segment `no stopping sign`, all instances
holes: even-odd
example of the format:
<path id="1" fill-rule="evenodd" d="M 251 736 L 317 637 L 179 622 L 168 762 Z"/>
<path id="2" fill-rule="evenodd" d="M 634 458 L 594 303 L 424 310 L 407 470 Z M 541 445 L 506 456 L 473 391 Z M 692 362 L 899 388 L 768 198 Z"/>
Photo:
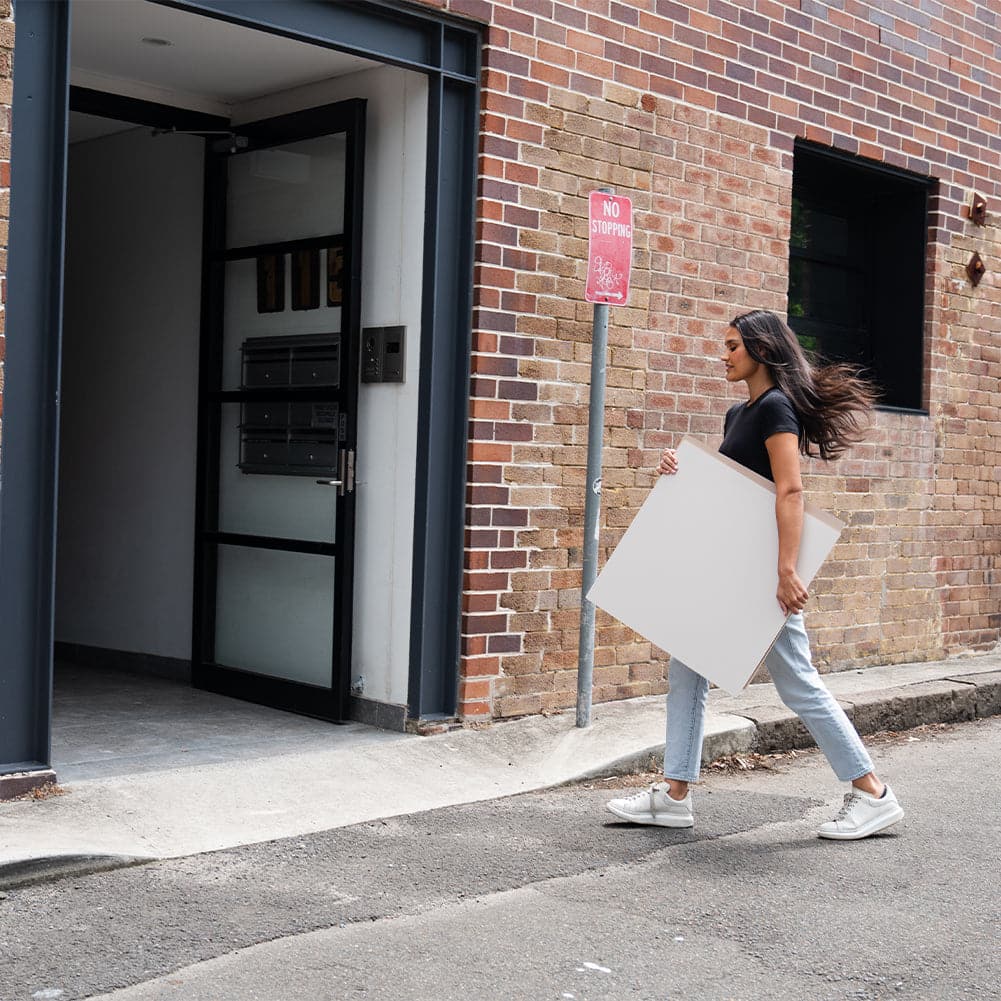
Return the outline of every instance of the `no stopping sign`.
<path id="1" fill-rule="evenodd" d="M 589 240 L 588 267 L 585 294 L 585 301 L 612 305 L 624 305 L 628 296 L 632 245 L 631 199 L 593 190 L 589 197 Z"/>

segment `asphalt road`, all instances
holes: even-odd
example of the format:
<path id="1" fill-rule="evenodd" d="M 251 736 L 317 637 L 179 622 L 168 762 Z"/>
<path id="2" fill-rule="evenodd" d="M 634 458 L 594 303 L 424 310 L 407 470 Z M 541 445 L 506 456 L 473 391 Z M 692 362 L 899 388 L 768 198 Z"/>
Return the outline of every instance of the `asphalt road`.
<path id="1" fill-rule="evenodd" d="M 875 744 L 874 757 L 908 814 L 892 832 L 857 844 L 816 840 L 814 826 L 834 812 L 844 791 L 816 752 L 776 762 L 773 770 L 709 775 L 697 790 L 694 832 L 621 825 L 602 810 L 609 789 L 580 786 L 403 817 L 297 838 L 9 891 L 0 902 L 0 1001 L 62 1001 L 95 996 L 122 1001 L 280 1001 L 357 999 L 591 1001 L 596 999 L 730 1001 L 841 1001 L 845 999 L 1001 999 L 1001 777 L 1001 717 L 922 732 Z"/>

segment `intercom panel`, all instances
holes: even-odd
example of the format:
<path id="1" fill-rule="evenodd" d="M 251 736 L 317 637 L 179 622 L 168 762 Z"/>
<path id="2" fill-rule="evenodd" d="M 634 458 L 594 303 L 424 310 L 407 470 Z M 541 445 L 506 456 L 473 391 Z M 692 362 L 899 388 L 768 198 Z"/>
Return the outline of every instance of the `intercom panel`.
<path id="1" fill-rule="evenodd" d="M 402 326 L 387 326 L 385 327 L 368 327 L 362 329 L 362 363 L 361 382 L 366 383 L 401 383 L 405 381 L 405 340 L 406 328 Z"/>

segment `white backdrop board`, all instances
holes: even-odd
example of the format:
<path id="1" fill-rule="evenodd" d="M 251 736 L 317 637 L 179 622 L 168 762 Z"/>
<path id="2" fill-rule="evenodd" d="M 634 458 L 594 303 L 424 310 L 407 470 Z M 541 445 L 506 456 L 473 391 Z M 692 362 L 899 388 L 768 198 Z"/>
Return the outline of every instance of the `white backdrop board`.
<path id="1" fill-rule="evenodd" d="M 740 692 L 769 651 L 786 620 L 776 600 L 778 548 L 774 483 L 687 437 L 678 447 L 678 473 L 660 477 L 586 597 L 595 604 L 732 695 Z M 843 522 L 807 504 L 797 568 L 803 582 L 809 585 L 841 533 Z"/>

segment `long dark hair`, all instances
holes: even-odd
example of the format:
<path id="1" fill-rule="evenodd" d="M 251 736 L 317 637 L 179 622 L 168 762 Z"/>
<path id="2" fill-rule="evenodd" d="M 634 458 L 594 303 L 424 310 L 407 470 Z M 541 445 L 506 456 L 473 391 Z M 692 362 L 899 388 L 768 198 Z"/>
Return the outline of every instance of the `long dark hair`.
<path id="1" fill-rule="evenodd" d="M 799 447 L 802 454 L 810 456 L 818 453 L 823 460 L 834 459 L 863 437 L 867 426 L 866 417 L 879 396 L 876 388 L 849 365 L 841 364 L 815 366 L 810 363 L 794 332 L 776 314 L 763 310 L 754 310 L 735 317 L 731 324 L 738 331 L 750 358 L 767 367 L 777 387 L 790 399 L 800 419 Z"/>

